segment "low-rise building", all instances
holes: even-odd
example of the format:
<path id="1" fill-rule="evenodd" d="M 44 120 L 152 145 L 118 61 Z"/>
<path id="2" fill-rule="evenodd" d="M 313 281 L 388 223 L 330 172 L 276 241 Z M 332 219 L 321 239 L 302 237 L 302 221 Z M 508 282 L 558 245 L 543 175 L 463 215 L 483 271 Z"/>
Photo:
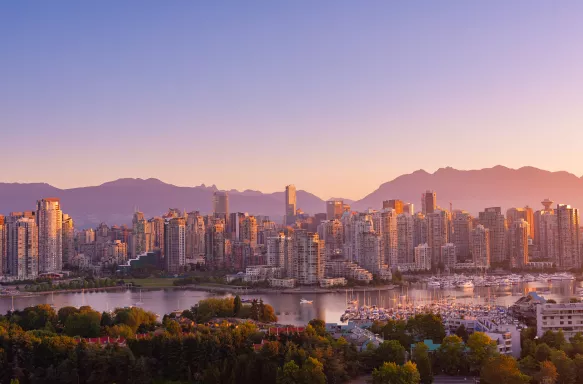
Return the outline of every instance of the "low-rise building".
<path id="1" fill-rule="evenodd" d="M 348 283 L 347 282 L 346 278 L 342 277 L 338 277 L 334 278 L 324 278 L 320 279 L 319 284 L 320 282 L 320 287 L 325 288 L 329 288 L 339 286 L 344 286 Z"/>
<path id="2" fill-rule="evenodd" d="M 271 278 L 282 278 L 283 269 L 279 267 L 275 267 L 264 265 L 248 266 L 245 273 L 244 281 L 253 283 L 267 280 Z"/>
<path id="3" fill-rule="evenodd" d="M 269 283 L 271 287 L 282 288 L 293 288 L 295 287 L 297 282 L 296 279 L 290 278 L 269 278 Z"/>
<path id="4" fill-rule="evenodd" d="M 537 336 L 540 337 L 547 331 L 555 331 L 562 330 L 567 340 L 579 332 L 583 332 L 583 303 L 572 303 L 552 304 L 544 303 L 536 306 L 537 320 Z"/>

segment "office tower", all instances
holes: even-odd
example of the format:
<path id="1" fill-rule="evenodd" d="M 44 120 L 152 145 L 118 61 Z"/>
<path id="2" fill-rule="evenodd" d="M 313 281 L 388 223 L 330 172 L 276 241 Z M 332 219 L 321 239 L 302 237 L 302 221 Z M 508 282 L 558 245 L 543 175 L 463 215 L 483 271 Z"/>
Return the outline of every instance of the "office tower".
<path id="1" fill-rule="evenodd" d="M 383 263 L 391 267 L 396 266 L 398 262 L 398 242 L 397 219 L 397 215 L 395 209 L 384 209 L 380 214 L 380 230 L 376 230 L 378 226 L 374 227 L 376 232 L 381 234 L 382 238 L 383 256 Z"/>
<path id="2" fill-rule="evenodd" d="M 295 223 L 296 213 L 296 189 L 294 185 L 288 185 L 285 189 L 285 225 L 292 225 Z"/>
<path id="3" fill-rule="evenodd" d="M 186 224 L 186 259 L 195 259 L 200 256 L 205 254 L 205 225 L 203 216 L 201 216 L 199 212 L 192 212 L 188 214 Z"/>
<path id="4" fill-rule="evenodd" d="M 255 216 L 248 216 L 243 219 L 241 224 L 241 228 L 240 241 L 249 241 L 250 244 L 254 249 L 257 245 L 257 222 Z"/>
<path id="5" fill-rule="evenodd" d="M 38 244 L 39 266 L 39 273 L 62 271 L 62 212 L 60 208 L 60 200 L 57 198 L 46 198 L 41 200 L 37 201 L 37 209 L 36 218 L 38 230 Z"/>
<path id="6" fill-rule="evenodd" d="M 213 194 L 213 213 L 216 218 L 221 218 L 226 220 L 229 214 L 229 200 L 227 191 L 215 191 Z"/>
<path id="7" fill-rule="evenodd" d="M 327 220 L 331 220 L 340 219 L 341 218 L 344 211 L 344 204 L 342 200 L 330 200 L 326 202 L 326 218 Z"/>
<path id="8" fill-rule="evenodd" d="M 446 267 L 451 268 L 455 268 L 457 261 L 456 246 L 452 243 L 447 243 L 441 246 L 441 255 L 442 261 L 445 266 Z"/>
<path id="9" fill-rule="evenodd" d="M 529 225 L 529 235 L 530 239 L 534 239 L 535 235 L 535 231 L 536 229 L 534 223 L 534 211 L 531 207 L 527 206 L 526 206 L 522 209 L 524 209 L 526 214 L 526 218 L 525 220 Z"/>
<path id="10" fill-rule="evenodd" d="M 472 232 L 471 237 L 471 252 L 474 264 L 477 267 L 486 268 L 490 268 L 490 231 L 481 224 L 475 227 Z"/>
<path id="11" fill-rule="evenodd" d="M 63 214 L 62 219 L 62 256 L 63 264 L 65 264 L 75 256 L 75 238 L 74 223 L 72 218 L 68 214 Z"/>
<path id="12" fill-rule="evenodd" d="M 165 222 L 165 227 L 164 231 L 165 237 L 164 242 L 165 250 L 164 252 L 165 268 L 167 272 L 175 274 L 181 272 L 186 265 L 186 222 L 184 218 L 172 218 Z"/>
<path id="13" fill-rule="evenodd" d="M 559 268 L 569 269 L 572 268 L 580 268 L 580 233 L 579 228 L 580 226 L 578 209 L 573 208 L 568 205 L 562 204 L 558 204 L 556 209 L 558 236 L 558 264 Z"/>
<path id="14" fill-rule="evenodd" d="M 417 269 L 424 270 L 429 270 L 432 268 L 432 264 L 431 249 L 427 243 L 415 246 L 415 264 Z"/>
<path id="15" fill-rule="evenodd" d="M 383 260 L 382 251 L 382 237 L 371 229 L 369 231 L 363 232 L 358 235 L 360 237 L 358 253 L 359 265 L 363 268 L 376 275 L 380 274 L 381 270 L 385 264 Z"/>
<path id="16" fill-rule="evenodd" d="M 534 243 L 540 253 L 540 256 L 544 259 L 550 260 L 558 264 L 558 230 L 557 217 L 555 214 L 555 210 L 551 207 L 553 202 L 546 198 L 542 203 L 545 208 L 534 213 L 534 224 L 536 228 L 534 232 Z"/>
<path id="17" fill-rule="evenodd" d="M 35 219 L 31 217 L 26 217 L 20 213 L 13 213 L 9 219 L 6 236 L 7 244 L 7 262 L 10 275 L 20 280 L 31 279 L 37 278 L 39 273 L 39 236 L 37 224 Z"/>
<path id="18" fill-rule="evenodd" d="M 282 268 L 287 272 L 291 273 L 291 260 L 293 256 L 293 250 L 291 238 L 292 237 L 286 236 L 282 231 L 275 236 L 267 238 L 267 243 L 266 247 L 267 253 L 267 265 Z"/>
<path id="19" fill-rule="evenodd" d="M 414 247 L 424 244 L 428 242 L 428 233 L 427 220 L 424 214 L 418 213 L 413 216 L 413 223 L 414 227 L 413 232 L 413 243 Z"/>
<path id="20" fill-rule="evenodd" d="M 0 275 L 6 274 L 8 269 L 7 266 L 7 256 L 6 233 L 6 221 L 4 216 L 0 214 Z"/>
<path id="21" fill-rule="evenodd" d="M 518 221 L 521 219 L 525 220 L 529 225 L 529 234 L 530 238 L 534 239 L 535 226 L 534 225 L 534 214 L 532 208 L 528 207 L 521 208 L 511 208 L 507 210 L 506 215 L 507 225 L 509 229 L 514 221 Z"/>
<path id="22" fill-rule="evenodd" d="M 397 233 L 398 241 L 397 260 L 398 264 L 409 264 L 414 263 L 414 217 L 407 213 L 397 215 Z"/>
<path id="23" fill-rule="evenodd" d="M 324 275 L 324 243 L 319 238 L 317 233 L 308 232 L 304 230 L 295 230 L 292 236 L 293 248 L 292 277 L 297 279 L 300 285 L 312 285 L 317 284 Z"/>
<path id="24" fill-rule="evenodd" d="M 452 228 L 453 228 L 450 241 L 455 244 L 458 260 L 465 260 L 469 259 L 470 251 L 470 238 L 473 225 L 473 219 L 469 213 L 464 211 L 456 211 L 452 220 Z"/>
<path id="25" fill-rule="evenodd" d="M 225 224 L 223 219 L 212 219 L 206 228 L 205 237 L 206 259 L 207 263 L 213 268 L 219 268 L 217 269 L 225 268 L 226 264 L 225 243 Z"/>
<path id="26" fill-rule="evenodd" d="M 134 213 L 132 221 L 132 245 L 131 254 L 132 258 L 136 258 L 137 256 L 145 253 L 149 251 L 149 245 L 148 236 L 150 232 L 149 228 L 149 224 L 145 218 L 142 212 L 138 211 Z"/>
<path id="27" fill-rule="evenodd" d="M 164 241 L 165 237 L 165 220 L 161 217 L 155 217 L 148 220 L 149 236 L 147 235 L 149 245 L 148 246 L 148 250 L 160 250 L 163 256 L 165 253 Z"/>
<path id="28" fill-rule="evenodd" d="M 413 216 L 414 214 L 414 204 L 412 203 L 403 203 L 403 213 L 407 213 Z"/>
<path id="29" fill-rule="evenodd" d="M 391 199 L 393 200 L 387 200 L 383 201 L 383 205 L 382 208 L 385 209 L 390 208 L 395 210 L 397 215 L 401 214 L 403 213 L 404 205 L 403 201 L 401 200 Z"/>
<path id="30" fill-rule="evenodd" d="M 489 229 L 490 237 L 490 252 L 491 262 L 495 262 L 499 263 L 506 260 L 506 248 L 507 226 L 507 222 L 501 212 L 501 207 L 491 207 L 485 209 L 485 211 L 479 213 L 479 221 L 485 228 Z"/>
<path id="31" fill-rule="evenodd" d="M 266 245 L 268 237 L 273 237 L 277 236 L 278 232 L 277 228 L 276 223 L 268 219 L 264 219 L 260 221 L 258 217 L 256 217 L 258 221 L 258 237 L 257 235 L 259 245 Z"/>
<path id="32" fill-rule="evenodd" d="M 517 268 L 523 268 L 528 262 L 528 239 L 530 231 L 529 228 L 529 224 L 522 218 L 514 221 L 509 228 L 508 243 L 509 257 L 512 267 Z"/>
<path id="33" fill-rule="evenodd" d="M 427 190 L 426 192 L 422 194 L 422 213 L 425 215 L 432 213 L 436 210 L 437 206 L 436 199 L 436 193 L 433 191 Z"/>
<path id="34" fill-rule="evenodd" d="M 431 255 L 432 261 L 434 266 L 444 262 L 441 255 L 441 247 L 449 242 L 450 226 L 450 216 L 449 212 L 441 210 L 436 210 L 432 213 L 426 214 L 428 234 L 428 244 L 431 249 L 432 254 Z"/>
<path id="35" fill-rule="evenodd" d="M 248 215 L 248 213 L 238 212 L 234 212 L 229 214 L 228 226 L 226 227 L 226 232 L 230 238 L 234 241 L 239 241 L 241 238 L 241 228 L 242 222 Z"/>

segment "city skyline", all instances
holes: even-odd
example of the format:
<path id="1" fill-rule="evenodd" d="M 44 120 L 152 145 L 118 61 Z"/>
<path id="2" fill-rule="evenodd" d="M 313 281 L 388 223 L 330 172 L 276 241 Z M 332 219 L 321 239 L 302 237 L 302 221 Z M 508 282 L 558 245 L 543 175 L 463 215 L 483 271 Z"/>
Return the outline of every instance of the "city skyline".
<path id="1" fill-rule="evenodd" d="M 28 161 L 16 162 L 5 170 L 2 181 L 16 182 L 41 181 L 63 188 L 95 184 L 123 177 L 155 177 L 176 185 L 216 184 L 229 188 L 274 191 L 291 182 L 323 197 L 357 198 L 395 176 L 419 169 L 433 170 L 446 166 L 473 169 L 502 164 L 515 168 L 528 164 L 542 168 L 583 174 L 583 166 L 572 161 L 583 139 L 581 107 L 583 78 L 580 66 L 583 56 L 575 47 L 583 31 L 579 18 L 583 4 L 536 2 L 420 2 L 403 4 L 376 2 L 363 6 L 346 2 L 291 3 L 274 5 L 232 2 L 217 4 L 180 3 L 168 8 L 152 2 L 78 4 L 68 3 L 27 5 L 27 1 L 5 4 L 0 15 L 0 40 L 6 60 L 1 62 L 0 119 L 7 158 L 18 158 L 25 142 Z M 261 178 L 253 178 L 236 167 L 243 157 L 252 164 L 261 164 Z M 162 159 L 169 146 L 174 150 L 185 147 L 185 155 L 169 168 Z M 545 156 L 524 157 L 515 144 L 526 151 L 544 147 Z M 47 141 L 58 141 L 62 150 L 56 151 Z M 363 166 L 355 157 L 364 158 L 371 166 Z M 200 159 L 208 159 L 212 165 L 203 167 Z M 338 190 L 338 180 L 349 180 Z M 219 135 L 222 149 L 216 149 Z M 46 167 L 31 166 L 42 162 Z"/>

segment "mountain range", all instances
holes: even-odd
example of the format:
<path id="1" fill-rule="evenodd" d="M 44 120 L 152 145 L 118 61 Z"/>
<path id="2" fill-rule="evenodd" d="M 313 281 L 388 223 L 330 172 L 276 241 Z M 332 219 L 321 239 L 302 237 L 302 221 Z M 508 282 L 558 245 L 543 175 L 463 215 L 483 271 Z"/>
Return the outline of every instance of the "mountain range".
<path id="1" fill-rule="evenodd" d="M 477 170 L 458 170 L 450 167 L 438 169 L 434 174 L 421 170 L 400 176 L 379 186 L 379 188 L 358 201 L 348 201 L 353 210 L 381 209 L 383 200 L 396 199 L 414 203 L 416 210 L 420 210 L 421 194 L 428 189 L 437 192 L 437 203 L 445 208 L 464 209 L 475 215 L 485 207 L 498 206 L 504 208 L 530 206 L 538 210 L 541 202 L 545 198 L 583 208 L 583 179 L 564 171 L 552 172 L 530 167 L 515 169 L 499 166 Z M 137 179 L 125 178 L 95 186 L 66 189 L 60 189 L 45 183 L 0 183 L 0 213 L 6 214 L 12 211 L 34 210 L 36 200 L 45 197 L 60 197 L 63 211 L 71 215 L 79 228 L 94 226 L 102 222 L 110 224 L 129 224 L 133 213 L 137 208 L 149 216 L 159 215 L 171 208 L 198 210 L 206 214 L 212 211 L 212 194 L 218 189 L 214 186 L 181 187 L 165 183 L 157 179 Z M 284 192 L 266 193 L 249 190 L 244 191 L 230 190 L 229 195 L 230 212 L 247 212 L 257 215 L 268 215 L 274 220 L 280 221 L 284 210 Z M 305 190 L 297 190 L 297 206 L 307 213 L 325 212 L 325 201 Z"/>

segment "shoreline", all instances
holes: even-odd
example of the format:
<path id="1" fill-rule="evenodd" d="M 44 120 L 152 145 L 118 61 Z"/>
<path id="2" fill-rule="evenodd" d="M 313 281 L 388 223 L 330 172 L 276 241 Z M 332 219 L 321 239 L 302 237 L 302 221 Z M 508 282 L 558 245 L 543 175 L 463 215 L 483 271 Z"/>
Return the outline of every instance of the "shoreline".
<path id="1" fill-rule="evenodd" d="M 99 291 L 103 291 L 123 289 L 128 289 L 124 286 L 112 286 L 110 287 L 86 288 L 57 290 L 45 291 L 34 292 L 30 291 L 17 291 L 17 294 L 4 294 L 0 295 L 0 297 L 32 297 L 56 293 L 77 293 L 86 291 L 88 292 Z"/>

